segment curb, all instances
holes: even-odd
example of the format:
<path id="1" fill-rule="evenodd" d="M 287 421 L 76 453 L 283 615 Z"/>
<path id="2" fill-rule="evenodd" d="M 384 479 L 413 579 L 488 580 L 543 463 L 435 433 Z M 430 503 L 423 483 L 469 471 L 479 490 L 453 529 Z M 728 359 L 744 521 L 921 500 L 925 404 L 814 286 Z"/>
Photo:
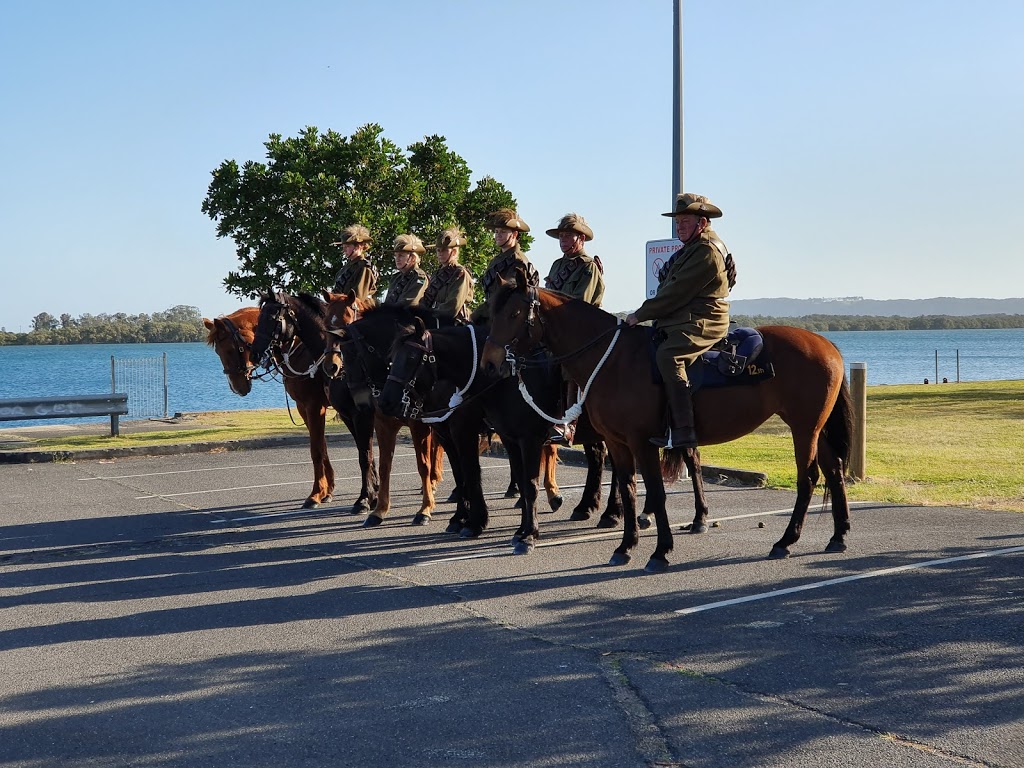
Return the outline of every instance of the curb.
<path id="1" fill-rule="evenodd" d="M 274 437 L 161 445 L 68 451 L 25 450 L 21 451 L 0 451 L 0 464 L 24 464 L 68 462 L 146 456 L 156 456 L 207 453 L 215 451 L 231 451 L 308 445 L 308 435 L 287 435 Z M 767 474 L 746 470 L 702 465 L 702 477 L 708 481 L 718 483 L 732 482 L 748 486 L 763 487 L 767 484 Z M 559 462 L 571 466 L 586 466 L 586 458 L 582 448 L 558 447 Z M 327 443 L 332 444 L 353 444 L 353 437 L 347 432 L 327 435 Z M 504 446 L 495 439 L 484 454 L 507 456 Z"/>

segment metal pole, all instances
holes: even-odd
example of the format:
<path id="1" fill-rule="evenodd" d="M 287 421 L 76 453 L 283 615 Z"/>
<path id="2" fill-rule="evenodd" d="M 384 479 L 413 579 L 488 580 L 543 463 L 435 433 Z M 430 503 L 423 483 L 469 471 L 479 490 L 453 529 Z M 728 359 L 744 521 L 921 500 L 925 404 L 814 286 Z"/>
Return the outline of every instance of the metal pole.
<path id="1" fill-rule="evenodd" d="M 674 0 L 674 46 L 673 109 L 673 190 L 672 201 L 680 193 L 684 191 L 683 159 L 684 139 L 683 112 L 683 0 Z M 671 237 L 675 237 L 674 221 L 670 219 Z"/>
<path id="2" fill-rule="evenodd" d="M 850 366 L 850 389 L 853 408 L 853 430 L 851 438 L 850 464 L 848 468 L 848 476 L 855 480 L 864 480 L 866 476 L 866 380 L 867 364 L 862 362 L 852 362 Z"/>
<path id="3" fill-rule="evenodd" d="M 168 418 L 168 384 L 167 361 L 167 353 L 163 352 L 163 398 L 164 402 L 163 417 Z"/>
<path id="4" fill-rule="evenodd" d="M 960 384 L 960 373 L 959 352 L 958 348 L 956 351 L 956 382 Z"/>
<path id="5" fill-rule="evenodd" d="M 938 373 L 939 369 L 938 364 L 938 351 L 936 348 L 935 353 L 935 376 L 934 383 L 939 383 L 939 377 Z"/>
<path id="6" fill-rule="evenodd" d="M 116 394 L 115 368 L 115 359 L 112 354 L 110 359 L 111 381 L 111 392 Z"/>

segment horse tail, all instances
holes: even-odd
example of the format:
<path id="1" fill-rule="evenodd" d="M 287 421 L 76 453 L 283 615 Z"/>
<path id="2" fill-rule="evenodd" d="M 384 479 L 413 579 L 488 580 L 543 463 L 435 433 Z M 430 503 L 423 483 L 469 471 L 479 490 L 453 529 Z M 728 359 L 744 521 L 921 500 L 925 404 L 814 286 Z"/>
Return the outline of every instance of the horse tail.
<path id="1" fill-rule="evenodd" d="M 852 448 L 853 420 L 853 403 L 848 383 L 844 376 L 839 394 L 822 430 L 822 436 L 837 458 L 841 460 L 845 472 L 848 467 Z"/>
<path id="2" fill-rule="evenodd" d="M 685 466 L 685 448 L 672 448 L 663 450 L 661 458 L 661 470 L 664 480 L 669 483 L 675 483 L 680 477 Z"/>

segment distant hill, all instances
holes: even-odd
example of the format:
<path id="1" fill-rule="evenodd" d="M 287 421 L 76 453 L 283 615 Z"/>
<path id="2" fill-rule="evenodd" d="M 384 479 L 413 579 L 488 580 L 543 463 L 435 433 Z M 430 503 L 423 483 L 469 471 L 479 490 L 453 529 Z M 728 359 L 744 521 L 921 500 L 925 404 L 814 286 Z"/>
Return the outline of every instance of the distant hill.
<path id="1" fill-rule="evenodd" d="M 936 315 L 965 316 L 999 314 L 1024 314 L 1024 298 L 995 299 L 942 297 L 926 299 L 871 300 L 860 297 L 794 299 L 790 298 L 769 298 L 730 301 L 730 315 L 782 317 L 802 317 L 810 315 L 842 315 L 919 317 Z"/>

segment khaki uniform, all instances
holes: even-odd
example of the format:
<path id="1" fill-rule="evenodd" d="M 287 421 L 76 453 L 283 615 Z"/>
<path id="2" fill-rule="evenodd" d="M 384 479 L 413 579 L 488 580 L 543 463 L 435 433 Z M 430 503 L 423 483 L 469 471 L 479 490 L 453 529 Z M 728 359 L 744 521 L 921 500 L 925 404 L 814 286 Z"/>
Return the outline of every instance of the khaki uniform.
<path id="1" fill-rule="evenodd" d="M 467 321 L 469 317 L 468 304 L 473 295 L 474 287 L 472 276 L 466 268 L 459 264 L 449 264 L 438 269 L 431 278 L 420 303 L 423 306 L 462 321 Z"/>
<path id="2" fill-rule="evenodd" d="M 562 256 L 553 263 L 545 280 L 545 287 L 599 307 L 602 301 L 605 287 L 601 271 L 594 259 L 582 251 L 568 256 Z"/>
<path id="3" fill-rule="evenodd" d="M 481 280 L 483 284 L 485 297 L 485 301 L 472 312 L 471 319 L 474 324 L 489 323 L 490 317 L 489 300 L 500 283 L 499 278 L 508 280 L 513 278 L 516 266 L 521 265 L 526 268 L 528 284 L 532 286 L 539 285 L 539 274 L 536 269 L 520 249 L 518 244 L 513 248 L 502 252 L 490 261 Z"/>
<path id="4" fill-rule="evenodd" d="M 709 225 L 697 240 L 686 245 L 674 254 L 661 270 L 657 294 L 645 301 L 635 313 L 640 321 L 655 320 L 656 327 L 668 336 L 659 346 L 656 355 L 656 362 L 666 384 L 675 381 L 687 382 L 685 367 L 727 335 L 729 325 L 728 300 L 729 289 L 725 266 L 726 247 Z"/>
<path id="5" fill-rule="evenodd" d="M 396 271 L 391 276 L 388 291 L 383 303 L 387 305 L 402 306 L 409 306 L 418 305 L 427 288 L 428 279 L 426 273 L 417 266 L 404 271 Z"/>
<path id="6" fill-rule="evenodd" d="M 377 271 L 365 256 L 348 261 L 337 274 L 333 293 L 355 294 L 356 298 L 364 300 L 372 297 L 376 290 L 377 282 Z"/>

